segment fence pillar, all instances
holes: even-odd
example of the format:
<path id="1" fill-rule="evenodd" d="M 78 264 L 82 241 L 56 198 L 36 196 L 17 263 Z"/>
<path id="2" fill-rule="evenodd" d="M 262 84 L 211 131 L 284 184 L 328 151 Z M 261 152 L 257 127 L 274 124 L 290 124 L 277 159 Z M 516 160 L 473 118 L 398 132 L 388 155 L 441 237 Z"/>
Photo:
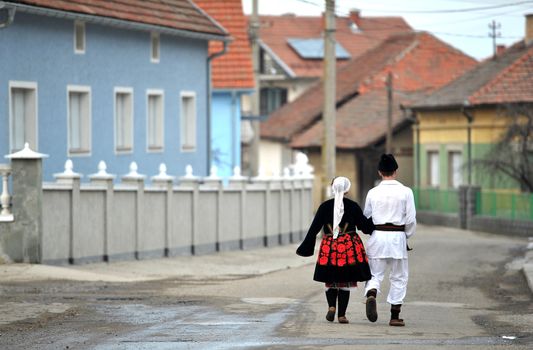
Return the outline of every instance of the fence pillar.
<path id="1" fill-rule="evenodd" d="M 173 211 L 172 206 L 173 184 L 174 184 L 175 177 L 167 174 L 167 169 L 166 164 L 162 163 L 159 167 L 159 174 L 151 178 L 152 183 L 154 186 L 163 188 L 166 190 L 165 201 L 165 241 L 164 256 L 166 257 L 170 256 L 171 241 L 172 223 L 172 215 Z"/>
<path id="2" fill-rule="evenodd" d="M 49 156 L 32 151 L 26 142 L 24 149 L 11 155 L 5 157 L 11 160 L 13 195 L 12 197 L 14 222 L 11 228 L 11 232 L 13 240 L 13 244 L 6 248 L 5 252 L 16 262 L 37 263 L 41 263 L 41 240 L 43 227 L 42 216 L 42 159 Z"/>
<path id="3" fill-rule="evenodd" d="M 458 197 L 459 201 L 459 206 L 458 204 L 459 210 L 459 227 L 462 229 L 467 229 L 468 213 L 467 209 L 468 205 L 467 206 L 468 198 L 468 192 L 469 186 L 465 185 L 459 187 Z"/>
<path id="4" fill-rule="evenodd" d="M 192 168 L 189 164 L 186 168 L 186 175 L 179 178 L 179 182 L 180 186 L 191 189 L 192 193 L 191 213 L 192 219 L 191 225 L 192 229 L 191 234 L 191 254 L 193 255 L 197 254 L 197 248 L 198 240 L 197 235 L 200 234 L 199 231 L 200 210 L 198 202 L 199 202 L 199 183 L 200 179 L 192 174 Z"/>
<path id="5" fill-rule="evenodd" d="M 479 186 L 469 186 L 467 194 L 466 209 L 466 219 L 467 217 L 466 225 L 467 223 L 466 228 L 469 229 L 471 228 L 471 222 L 477 212 L 477 199 L 478 195 L 481 191 L 481 187 Z"/>

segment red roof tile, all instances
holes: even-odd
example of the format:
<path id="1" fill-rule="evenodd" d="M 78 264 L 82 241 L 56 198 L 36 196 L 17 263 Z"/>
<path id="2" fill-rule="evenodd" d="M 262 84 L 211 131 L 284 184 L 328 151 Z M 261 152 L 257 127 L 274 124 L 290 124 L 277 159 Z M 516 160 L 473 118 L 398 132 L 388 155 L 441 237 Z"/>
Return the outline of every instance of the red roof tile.
<path id="1" fill-rule="evenodd" d="M 526 47 L 523 42 L 518 42 L 500 55 L 482 62 L 472 69 L 453 81 L 436 91 L 428 97 L 415 103 L 411 107 L 417 109 L 464 106 L 465 102 L 471 105 L 511 103 L 516 102 L 533 102 L 533 43 Z"/>
<path id="2" fill-rule="evenodd" d="M 322 37 L 323 25 L 323 18 L 290 15 L 282 16 L 260 16 L 260 38 L 264 45 L 268 46 L 293 72 L 298 77 L 320 77 L 322 73 L 322 60 L 308 60 L 301 58 L 289 45 L 286 39 L 293 38 L 306 39 Z M 359 17 L 354 21 L 349 17 L 336 17 L 336 41 L 350 53 L 352 60 L 377 45 L 389 35 L 413 30 L 401 17 Z M 337 60 L 337 67 L 346 65 L 348 60 Z M 351 25 L 355 22 L 360 31 L 353 31 Z"/>
<path id="3" fill-rule="evenodd" d="M 523 102 L 533 102 L 533 44 L 526 50 L 524 49 L 523 54 L 511 64 L 504 69 L 489 82 L 469 97 L 470 104 L 493 104 Z"/>
<path id="4" fill-rule="evenodd" d="M 428 92 L 437 88 L 457 77 L 476 64 L 475 60 L 453 48 L 427 33 L 411 33 L 390 37 L 381 44 L 347 65 L 337 72 L 336 91 L 337 110 L 350 101 L 376 90 L 382 90 L 388 73 L 392 72 L 394 77 L 393 86 L 395 91 L 407 93 L 414 92 Z M 321 118 L 323 101 L 323 89 L 322 82 L 318 82 L 311 88 L 294 101 L 281 107 L 272 114 L 268 120 L 261 124 L 261 136 L 264 138 L 283 141 L 290 141 L 294 136 L 303 132 L 314 125 Z M 341 132 L 358 132 L 356 128 L 343 128 Z M 311 138 L 306 138 L 309 145 L 319 142 L 319 137 L 312 142 Z M 298 143 L 298 147 L 306 146 L 301 138 Z M 365 135 L 371 138 L 377 136 Z M 380 129 L 381 135 L 385 131 Z"/>
<path id="5" fill-rule="evenodd" d="M 212 63 L 212 76 L 213 88 L 218 89 L 252 89 L 255 87 L 253 74 L 252 55 L 247 32 L 247 21 L 243 13 L 242 8 L 241 0 L 195 0 L 195 3 L 205 11 L 219 23 L 227 29 L 234 40 L 229 44 L 227 52 L 223 55 L 214 59 Z M 209 42 L 209 54 L 222 51 L 222 43 L 218 42 Z"/>
<path id="6" fill-rule="evenodd" d="M 188 31 L 218 35 L 227 35 L 224 29 L 217 25 L 191 2 L 187 0 L 19 0 L 11 2 L 57 10 L 116 19 Z"/>
<path id="7" fill-rule="evenodd" d="M 366 147 L 377 143 L 384 138 L 387 125 L 387 93 L 386 88 L 382 87 L 352 99 L 341 107 L 337 109 L 336 118 L 336 144 L 338 149 L 357 149 Z M 314 124 L 311 128 L 294 137 L 290 145 L 294 148 L 318 148 L 322 146 L 323 124 L 322 119 Z M 400 104 L 408 103 L 421 94 L 412 93 L 398 93 L 394 94 L 393 99 L 395 108 L 393 110 L 393 130 L 404 124 L 407 120 L 407 116 L 400 108 Z"/>

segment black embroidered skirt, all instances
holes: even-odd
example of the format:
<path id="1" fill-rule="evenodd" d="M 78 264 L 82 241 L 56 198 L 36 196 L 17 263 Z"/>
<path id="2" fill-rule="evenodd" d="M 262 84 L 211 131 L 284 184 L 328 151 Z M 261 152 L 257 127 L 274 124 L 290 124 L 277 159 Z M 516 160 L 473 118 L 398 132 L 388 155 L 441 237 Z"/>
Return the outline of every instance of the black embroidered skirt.
<path id="1" fill-rule="evenodd" d="M 349 282 L 366 281 L 371 279 L 371 275 L 367 257 L 363 243 L 360 238 L 356 233 L 338 235 L 337 239 L 333 239 L 333 235 L 325 235 L 322 240 L 315 269 L 314 280 L 327 283 L 338 283 Z"/>

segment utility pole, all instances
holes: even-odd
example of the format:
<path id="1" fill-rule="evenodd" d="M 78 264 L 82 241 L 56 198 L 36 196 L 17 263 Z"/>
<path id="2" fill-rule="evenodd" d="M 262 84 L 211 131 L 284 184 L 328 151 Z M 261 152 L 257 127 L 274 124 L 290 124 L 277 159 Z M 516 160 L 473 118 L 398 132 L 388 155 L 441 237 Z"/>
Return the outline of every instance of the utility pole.
<path id="1" fill-rule="evenodd" d="M 257 176 L 259 171 L 259 154 L 260 132 L 260 123 L 259 119 L 260 111 L 260 89 L 259 76 L 260 72 L 259 61 L 260 61 L 259 57 L 260 53 L 258 40 L 259 32 L 258 4 L 258 0 L 253 0 L 252 5 L 252 14 L 250 18 L 250 26 L 249 31 L 251 43 L 254 78 L 255 91 L 251 97 L 251 111 L 254 118 L 251 121 L 253 136 L 249 149 L 249 156 L 250 176 Z"/>
<path id="2" fill-rule="evenodd" d="M 387 76 L 386 84 L 387 96 L 387 121 L 386 144 L 386 153 L 391 155 L 392 151 L 392 126 L 393 104 L 393 76 L 390 71 Z"/>
<path id="3" fill-rule="evenodd" d="M 497 51 L 496 38 L 501 36 L 501 32 L 496 32 L 501 28 L 501 24 L 496 22 L 494 19 L 492 22 L 488 24 L 489 29 L 492 31 L 488 33 L 488 36 L 492 38 L 493 44 L 493 56 L 496 57 L 497 53 Z"/>
<path id="4" fill-rule="evenodd" d="M 335 0 L 326 0 L 324 39 L 324 78 L 323 82 L 324 90 L 324 101 L 322 117 L 323 121 L 324 129 L 322 148 L 322 166 L 323 170 L 322 183 L 322 199 L 324 200 L 330 196 L 330 183 L 336 172 L 336 115 L 336 56 L 335 49 L 336 45 L 335 38 Z"/>

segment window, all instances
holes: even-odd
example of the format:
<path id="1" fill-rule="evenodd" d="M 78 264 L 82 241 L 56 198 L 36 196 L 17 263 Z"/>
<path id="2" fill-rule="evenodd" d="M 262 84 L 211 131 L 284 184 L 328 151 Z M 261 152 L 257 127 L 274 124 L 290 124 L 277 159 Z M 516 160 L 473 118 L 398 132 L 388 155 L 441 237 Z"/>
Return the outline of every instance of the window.
<path id="1" fill-rule="evenodd" d="M 462 165 L 462 153 L 459 151 L 452 151 L 448 153 L 448 177 L 449 187 L 454 188 L 458 188 L 462 183 L 462 173 L 461 169 Z"/>
<path id="2" fill-rule="evenodd" d="M 10 82 L 10 146 L 11 152 L 20 151 L 23 147 L 27 141 L 33 150 L 37 150 L 37 83 L 14 82 Z"/>
<path id="3" fill-rule="evenodd" d="M 438 187 L 440 182 L 439 171 L 440 173 L 439 160 L 439 153 L 435 151 L 430 151 L 427 153 L 428 159 L 428 185 L 431 186 Z"/>
<path id="4" fill-rule="evenodd" d="M 182 92 L 181 97 L 181 147 L 183 151 L 192 151 L 196 149 L 196 96 L 194 92 Z"/>
<path id="5" fill-rule="evenodd" d="M 124 88 L 115 88 L 115 148 L 117 152 L 127 152 L 132 151 L 133 147 L 133 99 L 132 97 L 133 93 L 132 89 Z"/>
<path id="6" fill-rule="evenodd" d="M 158 63 L 160 59 L 160 37 L 159 33 L 152 33 L 151 36 L 151 62 L 156 63 Z"/>
<path id="7" fill-rule="evenodd" d="M 261 98 L 260 99 L 260 115 L 267 115 L 287 103 L 287 89 L 281 88 L 261 88 L 260 93 Z"/>
<path id="8" fill-rule="evenodd" d="M 91 150 L 91 113 L 90 88 L 81 86 L 68 86 L 68 149 L 69 155 L 74 155 L 89 154 Z"/>
<path id="9" fill-rule="evenodd" d="M 163 116 L 164 118 L 163 109 L 163 93 L 160 91 L 148 91 L 147 122 L 147 141 L 148 150 L 155 151 L 159 151 L 163 150 L 164 139 L 163 136 Z"/>
<path id="10" fill-rule="evenodd" d="M 85 52 L 85 22 L 75 21 L 74 24 L 74 52 L 77 54 L 84 54 Z"/>

